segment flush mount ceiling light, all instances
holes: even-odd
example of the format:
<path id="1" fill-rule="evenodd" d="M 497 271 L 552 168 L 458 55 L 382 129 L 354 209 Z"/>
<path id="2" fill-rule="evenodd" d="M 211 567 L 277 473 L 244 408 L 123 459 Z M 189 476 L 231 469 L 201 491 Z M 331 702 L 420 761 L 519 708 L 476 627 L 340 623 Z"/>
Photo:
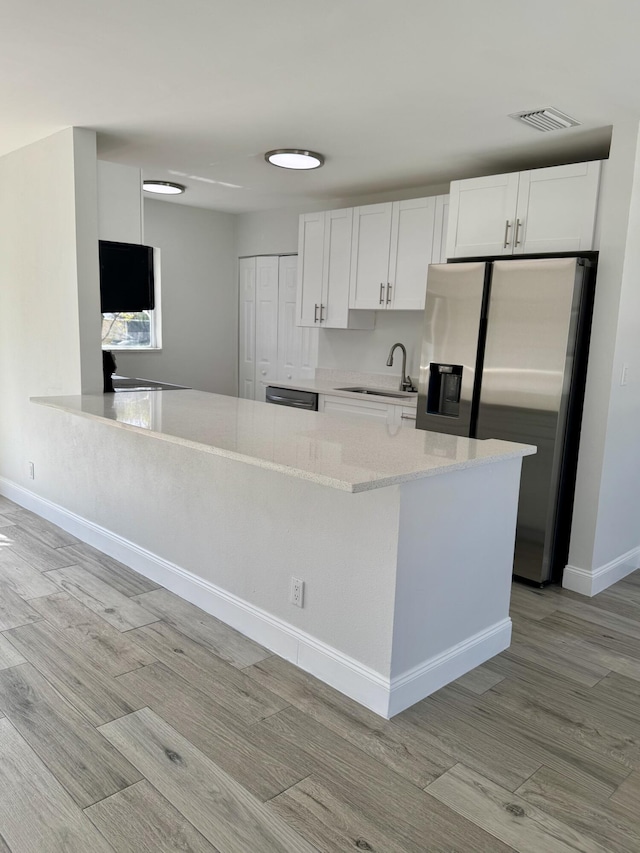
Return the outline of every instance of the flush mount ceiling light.
<path id="1" fill-rule="evenodd" d="M 265 160 L 270 163 L 281 168 L 297 170 L 307 170 L 319 168 L 324 164 L 324 156 L 318 153 L 307 150 L 297 149 L 277 149 L 265 153 Z"/>
<path id="2" fill-rule="evenodd" d="M 186 188 L 184 185 L 176 183 L 164 181 L 146 180 L 142 182 L 144 191 L 158 194 L 175 195 L 184 193 Z"/>
<path id="3" fill-rule="evenodd" d="M 548 107 L 540 110 L 511 114 L 510 117 L 520 121 L 540 131 L 544 132 L 553 130 L 566 129 L 579 125 L 582 123 L 553 107 Z"/>

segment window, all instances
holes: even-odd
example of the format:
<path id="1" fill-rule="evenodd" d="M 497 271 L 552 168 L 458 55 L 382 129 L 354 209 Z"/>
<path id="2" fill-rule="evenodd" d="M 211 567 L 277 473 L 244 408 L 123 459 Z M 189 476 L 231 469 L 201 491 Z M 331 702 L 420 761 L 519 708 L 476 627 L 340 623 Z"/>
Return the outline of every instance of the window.
<path id="1" fill-rule="evenodd" d="M 138 312 L 102 313 L 102 348 L 107 349 L 158 348 L 155 319 L 156 310 L 147 310 Z"/>
<path id="2" fill-rule="evenodd" d="M 106 241 L 100 241 L 99 247 L 100 261 L 100 279 L 102 322 L 102 349 L 107 350 L 131 350 L 160 349 L 161 345 L 159 251 L 147 246 Z"/>

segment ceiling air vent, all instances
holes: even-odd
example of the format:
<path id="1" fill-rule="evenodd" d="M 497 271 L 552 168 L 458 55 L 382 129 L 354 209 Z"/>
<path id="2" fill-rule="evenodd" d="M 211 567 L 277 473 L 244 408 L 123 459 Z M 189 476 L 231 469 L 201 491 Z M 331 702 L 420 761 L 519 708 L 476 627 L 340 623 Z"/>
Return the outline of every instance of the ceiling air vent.
<path id="1" fill-rule="evenodd" d="M 544 132 L 554 130 L 565 129 L 579 125 L 582 123 L 554 108 L 545 108 L 540 110 L 511 114 L 511 117 L 520 121 L 540 131 Z"/>

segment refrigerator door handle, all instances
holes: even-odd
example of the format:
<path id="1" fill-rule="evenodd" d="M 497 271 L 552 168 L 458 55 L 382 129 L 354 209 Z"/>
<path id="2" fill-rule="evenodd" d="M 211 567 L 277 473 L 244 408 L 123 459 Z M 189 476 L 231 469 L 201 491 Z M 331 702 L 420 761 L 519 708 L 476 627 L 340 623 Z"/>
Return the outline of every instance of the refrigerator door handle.
<path id="1" fill-rule="evenodd" d="M 509 229 L 511 226 L 511 222 L 507 219 L 505 223 L 504 242 L 502 247 L 506 249 L 510 244 L 508 239 L 509 233 Z"/>

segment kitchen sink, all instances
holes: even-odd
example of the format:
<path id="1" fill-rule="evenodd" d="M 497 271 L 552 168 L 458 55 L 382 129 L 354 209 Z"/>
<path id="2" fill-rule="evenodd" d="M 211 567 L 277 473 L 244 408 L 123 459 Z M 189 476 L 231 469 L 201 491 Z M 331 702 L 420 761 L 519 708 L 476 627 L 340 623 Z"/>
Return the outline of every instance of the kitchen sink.
<path id="1" fill-rule="evenodd" d="M 394 398 L 403 399 L 405 398 L 410 399 L 416 396 L 416 392 L 393 392 L 386 389 L 380 389 L 369 387 L 345 387 L 341 388 L 337 388 L 334 390 L 349 392 Z"/>

